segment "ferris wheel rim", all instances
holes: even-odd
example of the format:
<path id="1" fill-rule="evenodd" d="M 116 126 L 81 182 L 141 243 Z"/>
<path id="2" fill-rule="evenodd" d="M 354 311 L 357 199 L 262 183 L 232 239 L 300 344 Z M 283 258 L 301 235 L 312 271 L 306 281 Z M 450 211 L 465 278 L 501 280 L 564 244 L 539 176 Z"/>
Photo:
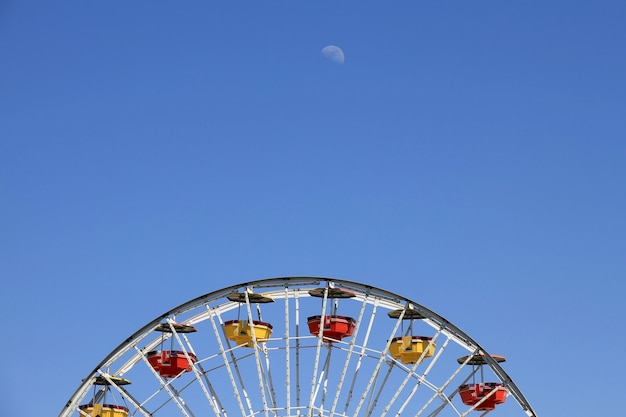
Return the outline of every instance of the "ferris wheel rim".
<path id="1" fill-rule="evenodd" d="M 529 417 L 536 417 L 535 411 L 520 390 L 500 364 L 502 361 L 498 355 L 492 355 L 470 336 L 450 321 L 424 305 L 402 295 L 372 285 L 346 279 L 331 277 L 309 276 L 285 276 L 249 280 L 214 290 L 184 302 L 151 320 L 117 346 L 83 379 L 81 384 L 66 404 L 59 416 L 63 416 L 64 410 L 74 404 L 76 399 L 82 399 L 85 393 L 91 386 L 96 378 L 112 380 L 119 377 L 111 375 L 102 375 L 102 368 L 108 363 L 121 351 L 138 339 L 155 330 L 162 322 L 170 317 L 179 315 L 215 300 L 228 297 L 228 295 L 243 288 L 253 288 L 262 290 L 264 288 L 289 287 L 319 285 L 323 283 L 332 283 L 336 286 L 358 291 L 387 300 L 393 300 L 399 304 L 405 303 L 415 309 L 426 318 L 452 334 L 463 345 L 483 356 L 484 362 L 488 364 L 506 386 L 508 390 Z"/>

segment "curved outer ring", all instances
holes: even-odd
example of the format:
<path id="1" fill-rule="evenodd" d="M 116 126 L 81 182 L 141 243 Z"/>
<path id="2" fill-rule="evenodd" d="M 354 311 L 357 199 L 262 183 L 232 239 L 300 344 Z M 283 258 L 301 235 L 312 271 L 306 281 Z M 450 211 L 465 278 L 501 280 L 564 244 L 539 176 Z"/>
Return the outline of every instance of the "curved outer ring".
<path id="1" fill-rule="evenodd" d="M 536 413 L 521 391 L 497 361 L 484 349 L 467 334 L 446 319 L 424 306 L 407 298 L 373 286 L 347 280 L 324 277 L 284 277 L 253 280 L 234 285 L 210 292 L 186 302 L 159 316 L 141 328 L 123 342 L 104 358 L 83 380 L 80 386 L 70 398 L 60 413 L 58 417 L 69 417 L 74 410 L 78 406 L 77 402 L 84 397 L 85 392 L 91 387 L 100 370 L 123 352 L 127 351 L 127 346 L 137 339 L 141 339 L 168 317 L 186 312 L 194 309 L 213 300 L 224 298 L 229 294 L 242 288 L 252 287 L 257 288 L 269 287 L 318 285 L 323 282 L 332 282 L 337 286 L 362 292 L 366 294 L 398 302 L 409 303 L 428 319 L 449 333 L 471 350 L 484 354 L 487 363 L 509 391 L 529 417 L 537 417 Z"/>

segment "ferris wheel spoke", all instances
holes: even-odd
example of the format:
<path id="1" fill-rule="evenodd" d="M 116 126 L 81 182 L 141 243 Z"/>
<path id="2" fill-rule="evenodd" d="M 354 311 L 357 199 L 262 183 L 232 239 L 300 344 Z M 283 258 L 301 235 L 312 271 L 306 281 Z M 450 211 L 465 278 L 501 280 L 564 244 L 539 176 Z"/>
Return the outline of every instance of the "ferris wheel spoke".
<path id="1" fill-rule="evenodd" d="M 369 339 L 376 315 L 378 304 L 378 298 L 374 298 L 374 301 L 372 305 L 372 310 L 365 335 L 364 340 L 361 346 L 357 361 L 355 365 L 355 369 L 350 387 L 348 391 L 346 401 L 344 406 L 343 414 L 347 413 L 354 391 L 355 387 L 361 367 L 364 358 L 366 353 L 366 347 Z M 365 302 L 365 299 L 362 301 Z M 338 394 L 337 397 L 338 400 Z"/>
<path id="2" fill-rule="evenodd" d="M 428 417 L 434 417 L 438 416 L 439 413 L 444 410 L 447 404 L 444 402 L 432 412 L 429 415 L 428 413 Z"/>
<path id="3" fill-rule="evenodd" d="M 410 372 L 406 373 L 405 377 L 393 394 L 388 402 L 383 409 L 381 413 L 381 417 L 385 417 L 388 412 L 392 406 L 397 400 L 409 381 L 414 378 L 413 373 L 418 365 L 420 363 L 415 363 Z M 402 411 L 406 405 L 410 400 L 420 386 L 420 379 L 413 386 L 411 391 L 408 395 L 405 401 L 401 406 L 397 414 L 397 415 L 401 415 Z"/>
<path id="4" fill-rule="evenodd" d="M 185 400 L 180 391 L 175 388 L 172 388 L 172 390 L 176 396 L 177 401 L 182 405 L 187 412 L 190 417 L 195 417 L 195 414 Z"/>
<path id="5" fill-rule="evenodd" d="M 265 368 L 264 381 L 268 389 L 269 396 L 272 409 L 276 409 L 278 406 L 272 375 L 270 364 L 270 358 L 268 349 L 265 345 L 258 348 L 262 350 L 265 361 Z"/>
<path id="6" fill-rule="evenodd" d="M 444 383 L 442 386 L 435 390 L 434 394 L 424 405 L 414 417 L 419 417 L 430 405 L 436 398 L 442 399 L 442 405 L 437 409 L 436 414 L 429 414 L 429 417 L 432 415 L 435 416 L 449 404 L 455 411 L 458 416 L 460 413 L 451 401 L 452 397 L 458 392 L 458 388 L 449 396 L 444 395 L 444 391 L 453 380 L 458 376 L 465 366 L 469 364 L 473 355 L 468 355 L 466 359 L 463 361 Z M 469 376 L 466 377 L 463 383 L 467 382 L 475 374 L 476 370 L 474 369 Z M 451 339 L 450 335 L 448 335 L 448 339 Z M 474 353 L 478 353 L 477 349 Z"/>
<path id="7" fill-rule="evenodd" d="M 135 354 L 118 368 L 112 375 L 117 376 L 123 376 L 130 370 L 138 363 L 145 359 L 145 354 L 156 349 L 163 341 L 163 338 L 169 338 L 169 335 L 162 336 L 162 335 L 154 339 L 149 342 L 141 349 L 137 347 L 138 342 L 144 339 L 148 335 L 146 334 L 144 338 L 138 339 L 134 341 L 130 346 L 129 344 L 129 350 L 135 350 Z M 150 367 L 149 363 L 146 361 L 144 361 L 147 366 Z M 115 358 L 111 359 L 115 361 Z"/>
<path id="8" fill-rule="evenodd" d="M 328 297 L 328 288 L 326 287 L 323 292 L 322 304 L 319 329 L 317 339 L 314 363 L 311 381 L 311 388 L 309 398 L 309 409 L 308 416 L 312 417 L 314 408 L 315 398 L 317 390 L 316 390 L 318 375 L 318 369 L 323 342 L 324 326 L 327 305 Z"/>
<path id="9" fill-rule="evenodd" d="M 254 414 L 253 407 L 244 382 L 244 379 L 241 373 L 239 365 L 239 360 L 234 354 L 235 349 L 239 350 L 244 348 L 237 347 L 228 351 L 231 357 L 231 361 L 227 363 L 227 368 L 229 371 L 229 375 L 231 379 L 231 383 L 233 386 L 234 392 L 239 394 L 240 390 L 242 395 L 248 409 L 248 413 L 250 413 L 250 415 Z M 237 383 L 233 376 L 233 370 L 234 368 L 234 373 L 237 377 Z M 246 415 L 244 411 L 244 415 Z"/>
<path id="10" fill-rule="evenodd" d="M 139 412 L 141 414 L 145 417 L 151 417 L 151 414 L 140 404 L 138 400 L 133 397 L 124 387 L 117 387 L 117 388 L 122 394 L 122 396 L 126 397 L 135 407 Z"/>
<path id="11" fill-rule="evenodd" d="M 150 413 L 142 406 L 141 406 L 140 402 L 136 399 L 124 388 L 123 384 L 118 384 L 115 377 L 113 377 L 107 373 L 101 372 L 100 377 L 106 382 L 108 387 L 115 389 L 120 395 L 124 399 L 131 403 L 138 411 L 146 417 L 151 417 Z"/>
<path id="12" fill-rule="evenodd" d="M 363 404 L 371 389 L 381 367 L 386 358 L 387 353 L 389 348 L 389 344 L 386 344 L 380 355 L 373 372 L 358 403 L 355 412 L 357 416 Z M 397 332 L 406 310 L 403 310 L 400 315 L 395 324 L 387 340 L 391 340 Z"/>
<path id="13" fill-rule="evenodd" d="M 437 416 L 440 412 L 448 406 L 450 406 L 454 409 L 456 414 L 460 416 L 460 412 L 457 409 L 451 402 L 452 398 L 459 392 L 458 388 L 453 391 L 450 395 L 443 394 L 444 387 L 434 389 L 434 395 L 425 403 L 423 407 L 415 416 L 416 417 L 422 414 L 427 407 L 436 399 L 441 399 L 442 403 L 432 412 L 427 417 L 433 417 Z M 464 379 L 461 385 L 467 382 L 474 375 L 474 371 Z"/>
<path id="14" fill-rule="evenodd" d="M 197 363 L 196 366 L 198 367 L 199 373 L 200 378 L 205 382 L 207 390 L 208 390 L 207 397 L 212 408 L 217 417 L 228 416 L 218 394 L 217 393 L 207 374 L 207 371 L 203 367 L 201 363 Z"/>
<path id="15" fill-rule="evenodd" d="M 178 341 L 181 346 L 186 346 L 187 348 L 183 348 L 186 357 L 192 365 L 191 364 L 194 377 L 206 398 L 215 416 L 221 417 L 223 408 L 219 402 L 215 391 L 201 363 L 192 361 L 187 352 L 188 351 L 196 356 L 196 352 L 187 335 L 183 333 L 182 337 L 175 331 L 175 335 Z"/>
<path id="16" fill-rule="evenodd" d="M 151 367 L 146 358 L 142 350 L 135 346 L 141 360 L 145 362 L 147 367 L 151 372 L 153 376 L 158 382 L 161 387 L 162 385 L 162 381 L 157 372 Z M 144 399 L 139 405 L 140 409 L 144 409 L 145 405 L 158 395 L 162 388 L 154 392 Z"/>
<path id="17" fill-rule="evenodd" d="M 299 335 L 300 323 L 300 314 L 299 291 L 294 292 L 295 318 L 294 316 L 295 330 L 295 369 L 296 373 L 295 378 L 296 406 L 299 410 L 301 406 L 301 390 L 300 367 L 300 339 Z M 287 370 L 288 374 L 290 372 L 290 368 L 288 366 Z M 286 342 L 288 345 L 292 342 L 288 341 Z M 289 393 L 289 387 L 288 390 Z"/>
<path id="18" fill-rule="evenodd" d="M 436 357 L 430 361 L 426 369 L 422 375 L 417 374 L 417 367 L 421 365 L 432 345 L 434 347 L 437 337 L 441 334 L 438 331 L 430 340 L 428 344 L 410 369 L 406 374 L 403 380 L 395 391 L 395 392 L 391 397 L 388 403 L 384 408 L 381 417 L 385 416 L 400 395 L 404 390 L 409 381 L 417 377 L 418 381 L 414 384 L 409 393 L 397 412 L 396 416 L 400 416 L 411 400 L 425 379 L 428 373 L 432 368 L 436 362 Z M 437 354 L 443 353 L 441 347 Z"/>
<path id="19" fill-rule="evenodd" d="M 259 351 L 260 347 L 259 342 L 256 335 L 254 319 L 252 313 L 251 305 L 248 291 L 244 291 L 245 298 L 245 302 L 249 324 L 251 329 L 251 333 L 254 352 L 255 362 L 257 370 L 259 392 L 261 393 L 262 404 L 264 413 L 266 417 L 268 416 L 268 409 L 266 384 L 264 380 L 265 372 L 264 372 Z M 261 319 L 260 307 L 257 303 L 257 311 L 260 322 Z M 237 369 L 238 376 L 240 374 L 238 367 Z M 240 375 L 241 382 L 243 385 L 243 380 Z"/>
<path id="20" fill-rule="evenodd" d="M 284 359 L 285 363 L 285 407 L 289 416 L 291 413 L 291 375 L 290 346 L 291 342 L 290 333 L 290 322 L 289 299 L 289 294 L 288 287 L 285 285 L 284 292 L 284 315 L 285 319 L 284 323 L 285 329 L 284 337 L 285 345 L 284 344 L 285 351 L 285 355 Z M 296 339 L 297 341 L 297 334 Z"/>
<path id="21" fill-rule="evenodd" d="M 437 398 L 441 396 L 437 387 L 431 384 L 428 384 L 426 378 L 441 356 L 446 349 L 451 339 L 451 338 L 447 336 L 443 344 L 442 344 L 429 364 L 429 365 L 420 378 L 418 383 L 412 392 L 410 398 L 408 398 L 399 411 L 398 416 L 405 410 L 409 403 L 409 399 L 413 396 L 418 386 L 424 384 L 431 385 L 428 387 L 436 393 L 434 394 L 424 407 L 426 407 L 433 401 Z M 441 407 L 440 405 L 441 411 L 447 405 L 447 401 L 443 401 Z M 435 339 L 440 335 L 440 331 L 432 338 L 431 342 L 434 343 Z"/>
<path id="22" fill-rule="evenodd" d="M 209 317 L 209 321 L 214 332 L 215 338 L 217 342 L 219 351 L 223 361 L 225 369 L 228 375 L 231 386 L 242 417 L 246 415 L 245 409 L 238 387 L 236 383 L 227 353 L 221 338 L 221 333 L 215 322 L 215 317 L 212 313 Z M 236 364 L 234 356 L 229 346 L 228 352 L 231 356 L 232 361 Z M 218 317 L 221 323 L 221 318 L 219 315 Z M 249 407 L 251 405 L 247 402 Z"/>
<path id="23" fill-rule="evenodd" d="M 330 416 L 334 415 L 348 370 L 350 364 L 353 356 L 355 345 L 361 326 L 356 326 L 355 331 L 349 345 L 349 349 L 345 359 L 343 368 L 340 375 L 335 395 L 330 411 Z M 366 300 L 361 301 L 361 306 L 358 317 L 356 323 L 362 323 L 364 313 L 367 305 Z M 375 316 L 375 312 L 372 312 L 372 317 Z M 372 321 L 370 319 L 370 326 Z"/>
<path id="24" fill-rule="evenodd" d="M 327 350 L 322 372 L 320 376 L 316 390 L 315 396 L 317 397 L 317 392 L 321 389 L 322 393 L 320 403 L 320 408 L 324 409 L 328 386 L 328 382 L 330 366 L 331 359 L 333 350 L 332 345 L 328 344 L 325 349 Z"/>
<path id="25" fill-rule="evenodd" d="M 442 355 L 446 350 L 447 346 L 448 346 L 451 339 L 448 337 L 446 337 L 445 341 L 439 348 L 431 359 L 426 369 L 423 374 L 423 378 L 427 376 L 437 363 Z M 443 333 L 439 330 L 433 337 L 427 348 L 428 350 L 431 344 L 434 344 L 437 338 Z"/>
<path id="26" fill-rule="evenodd" d="M 193 413 L 189 408 L 180 394 L 169 382 L 165 382 L 167 383 L 162 383 L 162 387 L 169 396 L 171 401 L 172 401 L 185 417 L 195 417 Z M 162 404 L 165 405 L 165 403 Z"/>
<path id="27" fill-rule="evenodd" d="M 365 415 L 369 417 L 372 415 L 377 405 L 381 395 L 384 389 L 394 367 L 394 362 L 388 362 L 387 371 L 374 395 L 374 391 L 372 391 L 372 395 L 370 399 L 370 403 L 368 405 L 367 410 Z"/>
<path id="28" fill-rule="evenodd" d="M 259 391 L 261 392 L 263 410 L 266 416 L 270 410 L 275 408 L 275 397 L 273 393 L 273 385 L 270 372 L 269 359 L 264 351 L 264 347 L 259 345 L 254 345 L 255 355 L 255 360 L 257 368 L 258 382 Z M 263 359 L 265 359 L 265 366 L 264 368 Z"/>
<path id="29" fill-rule="evenodd" d="M 198 369 L 195 376 L 201 386 L 203 391 L 210 406 L 214 413 L 217 417 L 226 416 L 225 410 L 212 384 L 203 369 L 201 365 L 198 365 Z"/>
<path id="30" fill-rule="evenodd" d="M 173 383 L 174 383 L 175 379 L 169 379 L 164 377 L 158 376 L 159 382 L 161 388 L 154 394 L 149 397 L 149 399 L 155 398 L 155 395 L 161 392 L 166 392 L 169 397 L 160 404 L 156 408 L 150 415 L 153 415 L 157 410 L 161 409 L 171 402 L 175 404 L 178 407 L 184 407 L 183 414 L 190 417 L 194 417 L 194 413 L 184 399 L 182 395 L 183 392 L 192 385 L 193 381 L 188 382 L 180 388 L 176 388 Z M 142 404 L 145 404 L 149 401 L 147 400 Z"/>

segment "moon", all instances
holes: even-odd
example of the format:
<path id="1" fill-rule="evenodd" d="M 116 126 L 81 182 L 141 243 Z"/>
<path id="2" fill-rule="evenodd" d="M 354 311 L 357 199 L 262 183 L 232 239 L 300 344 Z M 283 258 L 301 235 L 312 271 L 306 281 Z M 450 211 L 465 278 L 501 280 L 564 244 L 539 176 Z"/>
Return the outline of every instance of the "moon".
<path id="1" fill-rule="evenodd" d="M 342 49 L 337 46 L 333 45 L 329 45 L 324 47 L 321 52 L 324 57 L 335 63 L 339 64 L 343 64 L 345 59 Z"/>

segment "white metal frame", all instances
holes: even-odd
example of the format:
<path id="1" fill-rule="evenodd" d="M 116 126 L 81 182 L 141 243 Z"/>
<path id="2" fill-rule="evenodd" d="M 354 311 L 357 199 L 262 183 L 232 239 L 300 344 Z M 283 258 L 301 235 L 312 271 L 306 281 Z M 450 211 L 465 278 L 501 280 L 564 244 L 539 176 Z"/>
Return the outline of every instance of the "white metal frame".
<path id="1" fill-rule="evenodd" d="M 223 288 L 189 301 L 156 318 L 128 338 L 116 348 L 83 380 L 60 413 L 58 417 L 87 416 L 77 408 L 82 404 L 99 400 L 89 396 L 96 378 L 107 380 L 111 394 L 127 405 L 132 416 L 157 417 L 175 414 L 187 417 L 211 416 L 220 417 L 265 417 L 322 416 L 334 417 L 439 416 L 485 415 L 460 402 L 457 387 L 475 376 L 468 363 L 472 354 L 484 355 L 486 363 L 484 367 L 493 382 L 498 382 L 507 390 L 506 415 L 536 417 L 534 410 L 500 364 L 467 334 L 439 315 L 415 301 L 375 287 L 341 279 L 312 277 L 285 277 L 251 281 Z M 412 308 L 425 317 L 419 327 L 427 330 L 437 348 L 433 357 L 426 359 L 424 352 L 416 364 L 404 364 L 390 356 L 388 342 L 397 336 L 403 322 L 403 312 L 397 320 L 388 318 L 388 311 Z M 242 311 L 253 327 L 254 313 L 270 316 L 275 331 L 267 342 L 259 344 L 252 331 L 254 347 L 237 346 L 223 336 L 222 325 L 236 310 Z M 170 379 L 161 378 L 148 362 L 145 355 L 170 337 L 189 361 L 191 353 L 198 358 L 190 371 Z M 328 315 L 336 303 L 341 315 L 345 309 L 356 318 L 357 324 L 352 337 L 330 343 L 324 340 L 322 328 L 316 337 L 308 332 L 306 317 L 310 315 Z M 354 292 L 354 298 L 330 299 L 326 290 L 322 298 L 312 297 L 307 290 L 332 286 Z M 251 291 L 274 298 L 274 303 L 258 305 L 249 302 Z M 173 325 L 178 322 L 198 327 L 198 333 L 178 333 Z M 234 292 L 245 293 L 245 303 L 230 301 L 226 297 Z M 171 333 L 155 332 L 155 327 L 164 322 L 170 324 Z M 128 378 L 133 383 L 125 386 L 116 385 L 117 378 Z M 464 364 L 456 363 L 454 356 L 470 355 Z"/>

